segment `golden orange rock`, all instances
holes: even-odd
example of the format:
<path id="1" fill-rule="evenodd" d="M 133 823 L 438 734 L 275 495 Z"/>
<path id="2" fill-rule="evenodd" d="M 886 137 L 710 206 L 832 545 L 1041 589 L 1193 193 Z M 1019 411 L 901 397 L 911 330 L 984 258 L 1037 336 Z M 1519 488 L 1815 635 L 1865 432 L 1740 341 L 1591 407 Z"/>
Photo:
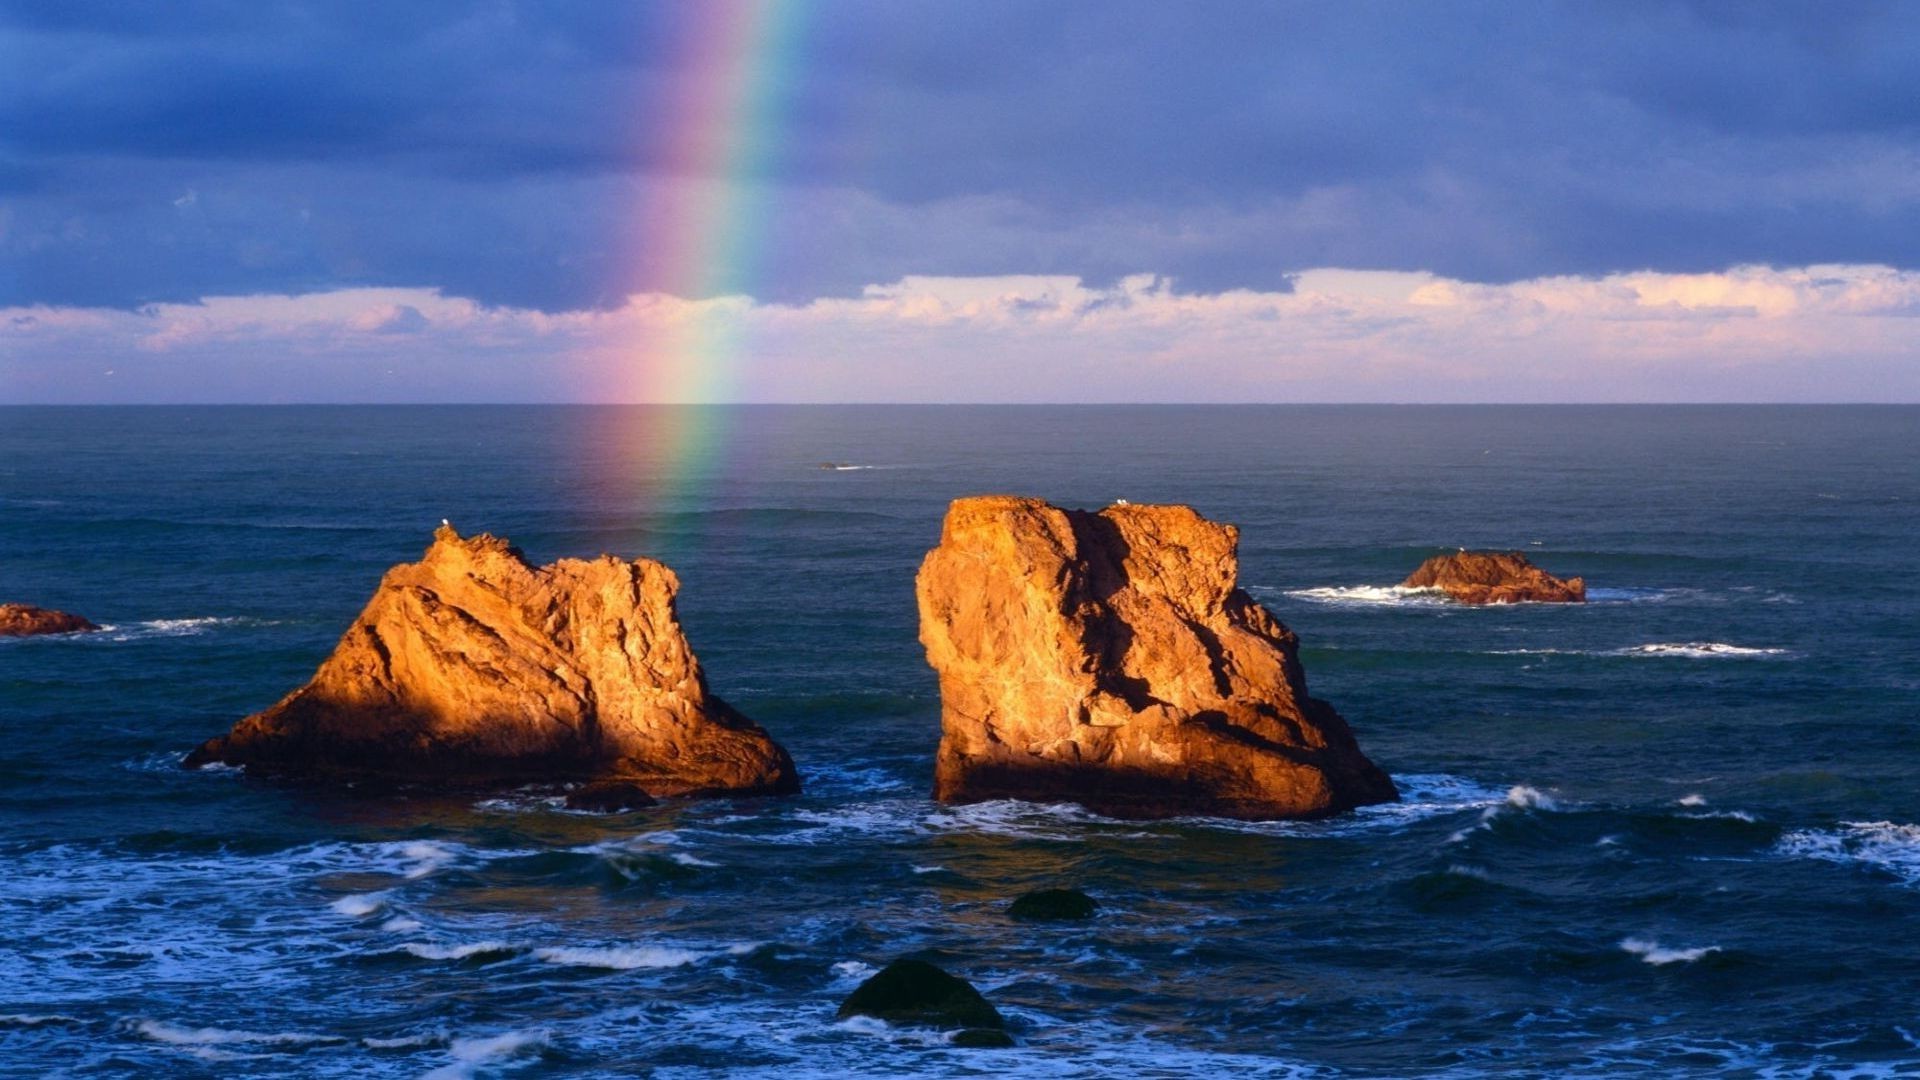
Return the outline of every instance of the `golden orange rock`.
<path id="1" fill-rule="evenodd" d="M 308 684 L 191 753 L 187 766 L 221 762 L 277 774 L 361 776 L 446 786 L 576 780 L 618 784 L 628 805 L 644 803 L 634 786 L 651 795 L 787 793 L 799 790 L 791 757 L 765 731 L 712 694 L 676 618 L 674 600 L 679 581 L 668 567 L 648 559 L 567 559 L 536 569 L 505 541 L 485 534 L 464 539 L 443 525 L 421 561 L 388 570 L 367 606 Z"/>
<path id="2" fill-rule="evenodd" d="M 1097 513 L 1064 510 L 1034 499 L 999 496 L 959 499 L 949 508 L 940 543 L 924 560 L 917 579 L 921 640 L 940 681 L 944 729 L 936 766 L 935 797 L 953 803 L 1002 798 L 1077 802 L 1102 813 L 1135 818 L 1200 814 L 1253 819 L 1315 817 L 1398 797 L 1390 778 L 1361 753 L 1346 723 L 1330 705 L 1308 696 L 1295 635 L 1237 587 L 1237 530 L 1181 506 L 1116 505 Z"/>
<path id="3" fill-rule="evenodd" d="M 19 637 L 69 633 L 100 630 L 99 626 L 79 615 L 17 603 L 0 604 L 0 637 Z"/>
<path id="4" fill-rule="evenodd" d="M 1584 579 L 1577 577 L 1562 580 L 1536 567 L 1520 552 L 1461 552 L 1429 558 L 1400 584 L 1409 588 L 1439 588 L 1459 602 L 1470 604 L 1491 604 L 1529 602 L 1585 602 Z"/>

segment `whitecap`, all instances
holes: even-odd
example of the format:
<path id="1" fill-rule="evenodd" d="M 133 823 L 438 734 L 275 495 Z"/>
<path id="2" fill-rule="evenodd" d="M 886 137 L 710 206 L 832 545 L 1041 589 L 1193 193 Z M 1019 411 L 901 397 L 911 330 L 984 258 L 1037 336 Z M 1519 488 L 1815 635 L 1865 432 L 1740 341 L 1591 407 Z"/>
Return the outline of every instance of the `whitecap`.
<path id="1" fill-rule="evenodd" d="M 1660 966 L 1676 963 L 1692 963 L 1708 955 L 1722 951 L 1719 946 L 1707 946 L 1687 948 L 1668 948 L 1651 939 L 1630 937 L 1619 942 L 1619 948 L 1639 957 L 1648 964 Z"/>
<path id="2" fill-rule="evenodd" d="M 1677 800 L 1677 805 L 1688 807 L 1697 807 L 1706 805 L 1707 801 L 1704 796 L 1697 793 L 1693 793 L 1684 796 Z"/>
<path id="3" fill-rule="evenodd" d="M 413 1035 L 388 1038 L 367 1037 L 361 1040 L 362 1044 L 370 1050 L 391 1050 L 410 1049 L 443 1044 L 449 1040 L 445 1032 L 430 1032 Z"/>
<path id="4" fill-rule="evenodd" d="M 390 932 L 408 932 L 422 928 L 423 924 L 415 919 L 403 916 L 395 916 L 388 919 L 381 924 L 380 929 Z"/>
<path id="5" fill-rule="evenodd" d="M 533 954 L 536 958 L 552 964 L 613 970 L 651 969 L 681 967 L 702 960 L 702 954 L 690 950 L 656 946 L 631 946 L 627 947 L 592 948 L 562 947 L 536 949 Z"/>
<path id="6" fill-rule="evenodd" d="M 1528 785 L 1515 785 L 1507 791 L 1506 803 L 1514 808 L 1552 810 L 1559 808 L 1556 800 L 1538 789 Z"/>
<path id="7" fill-rule="evenodd" d="M 452 1059 L 451 1063 L 426 1074 L 423 1080 L 457 1080 L 471 1076 L 482 1066 L 521 1056 L 527 1051 L 546 1047 L 550 1040 L 550 1034 L 544 1030 L 510 1031 L 497 1035 L 485 1037 L 453 1038 L 448 1047 L 448 1054 Z"/>
<path id="8" fill-rule="evenodd" d="M 329 905 L 330 909 L 342 915 L 358 918 L 373 914 L 384 907 L 387 895 L 384 891 L 372 893 L 350 894 L 334 901 Z"/>
<path id="9" fill-rule="evenodd" d="M 876 973 L 877 969 L 871 965 L 857 960 L 850 960 L 833 963 L 831 970 L 840 978 L 852 980 L 863 980 Z"/>
<path id="10" fill-rule="evenodd" d="M 1864 865 L 1892 875 L 1911 885 L 1920 885 L 1920 826 L 1878 821 L 1874 822 L 1842 822 L 1840 829 L 1795 831 L 1782 837 L 1775 848 L 1783 854 L 1838 863 Z"/>
<path id="11" fill-rule="evenodd" d="M 1709 641 L 1703 642 L 1649 643 L 1615 650 L 1610 655 L 1633 656 L 1676 657 L 1694 659 L 1783 657 L 1793 656 L 1790 650 L 1781 648 L 1751 647 Z"/>
<path id="12" fill-rule="evenodd" d="M 0 1026 L 30 1028 L 34 1027 L 58 1025 L 76 1025 L 82 1022 L 77 1018 L 62 1014 L 0 1014 Z"/>
<path id="13" fill-rule="evenodd" d="M 937 865 L 910 865 L 910 870 L 915 874 L 925 874 L 945 871 L 944 867 Z"/>
<path id="14" fill-rule="evenodd" d="M 447 960 L 459 960 L 482 955 L 505 955 L 521 952 L 521 947 L 498 941 L 489 940 L 474 943 L 447 945 L 431 943 L 408 943 L 401 946 L 405 951 L 422 959 L 442 961 Z"/>
<path id="15" fill-rule="evenodd" d="M 1319 603 L 1353 606 L 1428 606 L 1451 603 L 1444 590 L 1434 587 L 1417 587 L 1361 585 L 1344 587 L 1334 586 L 1281 590 L 1287 597 Z"/>
<path id="16" fill-rule="evenodd" d="M 710 868 L 722 866 L 722 864 L 704 859 L 685 852 L 674 852 L 671 856 L 672 860 L 681 865 L 692 867 L 706 867 Z"/>
<path id="17" fill-rule="evenodd" d="M 297 1032 L 264 1033 L 214 1027 L 190 1028 L 155 1020 L 138 1020 L 133 1025 L 135 1032 L 153 1041 L 178 1046 L 200 1046 L 242 1044 L 263 1045 L 309 1045 L 346 1042 L 344 1038 L 337 1036 Z"/>
<path id="18" fill-rule="evenodd" d="M 1482 881 L 1491 882 L 1492 878 L 1489 872 L 1482 868 L 1465 864 L 1455 863 L 1448 866 L 1444 872 L 1449 875 L 1469 878 Z"/>

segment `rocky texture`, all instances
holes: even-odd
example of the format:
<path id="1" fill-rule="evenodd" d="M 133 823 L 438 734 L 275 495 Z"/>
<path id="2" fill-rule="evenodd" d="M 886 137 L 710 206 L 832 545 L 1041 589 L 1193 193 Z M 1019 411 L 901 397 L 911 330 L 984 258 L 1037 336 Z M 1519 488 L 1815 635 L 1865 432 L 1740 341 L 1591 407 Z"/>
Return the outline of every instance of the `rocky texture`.
<path id="1" fill-rule="evenodd" d="M 1585 602 L 1585 588 L 1583 578 L 1560 579 L 1536 567 L 1520 552 L 1461 552 L 1429 558 L 1401 584 L 1408 588 L 1439 588 L 1456 601 L 1469 604 L 1491 604 L 1529 602 Z"/>
<path id="2" fill-rule="evenodd" d="M 898 1024 L 938 1027 L 998 1030 L 1004 1027 L 1004 1018 L 973 986 L 929 963 L 913 959 L 898 959 L 861 983 L 839 1008 L 838 1017 L 867 1016 Z"/>
<path id="3" fill-rule="evenodd" d="M 79 615 L 15 603 L 0 604 L 0 637 L 23 637 L 100 630 L 99 626 Z"/>
<path id="4" fill-rule="evenodd" d="M 1346 724 L 1331 706 L 1308 695 L 1294 634 L 1237 588 L 1237 531 L 1182 506 L 1114 506 L 1097 513 L 1063 510 L 1034 499 L 999 496 L 957 500 L 948 511 L 940 544 L 924 560 L 917 581 L 922 643 L 940 681 L 944 724 L 935 777 L 935 797 L 953 803 L 1002 798 L 1078 802 L 1098 812 L 1133 818 L 1201 814 L 1254 819 L 1315 817 L 1398 797 L 1390 778 L 1361 754 Z"/>
<path id="5" fill-rule="evenodd" d="M 1078 889 L 1054 888 L 1031 891 L 1015 899 L 1008 907 L 1008 916 L 1016 921 L 1031 922 L 1078 921 L 1091 920 L 1100 905 L 1091 897 Z"/>
<path id="6" fill-rule="evenodd" d="M 791 759 L 763 730 L 712 694 L 675 616 L 676 576 L 659 562 L 603 557 L 532 568 L 508 542 L 486 535 L 463 539 L 444 525 L 420 562 L 396 566 L 386 574 L 364 610 L 308 684 L 191 753 L 185 764 L 229 763 L 271 773 L 360 776 L 449 787 L 531 782 L 590 781 L 578 794 L 585 805 L 632 806 L 651 796 L 794 792 L 799 784 Z"/>

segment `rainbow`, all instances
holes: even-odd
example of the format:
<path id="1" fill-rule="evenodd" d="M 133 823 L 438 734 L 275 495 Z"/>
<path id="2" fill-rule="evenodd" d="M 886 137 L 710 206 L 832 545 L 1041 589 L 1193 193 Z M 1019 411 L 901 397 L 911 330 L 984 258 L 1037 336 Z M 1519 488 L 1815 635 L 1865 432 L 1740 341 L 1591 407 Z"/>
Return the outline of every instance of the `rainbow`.
<path id="1" fill-rule="evenodd" d="M 766 179 L 776 164 L 800 22 L 796 0 L 702 0 L 695 4 L 666 6 L 674 21 L 668 29 L 671 90 L 641 106 L 656 182 L 640 207 L 632 241 L 647 294 L 633 300 L 652 309 L 641 313 L 646 330 L 632 346 L 630 380 L 616 390 L 617 399 L 659 404 L 646 412 L 658 429 L 647 438 L 646 507 L 685 508 L 700 486 L 711 482 L 726 444 L 725 412 L 710 405 L 733 398 L 740 357 L 749 345 L 740 321 L 710 307 L 695 319 L 687 302 L 718 297 L 749 297 L 762 266 Z"/>

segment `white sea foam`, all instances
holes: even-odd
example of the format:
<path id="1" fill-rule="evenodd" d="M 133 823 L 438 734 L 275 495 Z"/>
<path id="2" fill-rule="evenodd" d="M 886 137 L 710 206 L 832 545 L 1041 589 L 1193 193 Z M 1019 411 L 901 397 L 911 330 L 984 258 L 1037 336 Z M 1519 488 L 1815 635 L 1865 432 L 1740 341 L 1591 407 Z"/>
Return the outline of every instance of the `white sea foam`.
<path id="1" fill-rule="evenodd" d="M 702 959 L 702 954 L 690 950 L 656 946 L 628 946 L 624 947 L 592 948 L 562 947 L 536 949 L 533 954 L 536 958 L 552 964 L 613 970 L 657 969 L 686 966 Z"/>
<path id="2" fill-rule="evenodd" d="M 329 906 L 334 912 L 350 917 L 359 918 L 373 914 L 384 907 L 387 895 L 384 891 L 372 893 L 350 894 L 332 902 Z"/>
<path id="3" fill-rule="evenodd" d="M 1784 854 L 1845 864 L 1864 865 L 1891 875 L 1910 885 L 1920 885 L 1920 826 L 1879 821 L 1875 822 L 1842 822 L 1839 829 L 1797 831 L 1782 836 L 1776 849 Z"/>
<path id="4" fill-rule="evenodd" d="M 1506 800 L 1507 804 L 1515 808 L 1552 810 L 1557 809 L 1558 805 L 1554 798 L 1529 785 L 1515 785 L 1508 789 Z"/>
<path id="5" fill-rule="evenodd" d="M 264 1033 L 214 1027 L 190 1028 L 154 1020 L 138 1020 L 133 1026 L 135 1031 L 147 1039 L 169 1045 L 190 1046 L 228 1045 L 235 1044 L 294 1046 L 345 1042 L 345 1038 L 330 1035 L 294 1032 Z"/>
<path id="6" fill-rule="evenodd" d="M 1688 948 L 1668 948 L 1648 938 L 1628 937 L 1619 943 L 1619 948 L 1640 957 L 1645 963 L 1660 966 L 1676 963 L 1692 963 L 1708 955 L 1722 951 L 1719 946 L 1707 946 Z"/>
<path id="7" fill-rule="evenodd" d="M 1691 659 L 1785 657 L 1793 655 L 1790 650 L 1779 648 L 1748 647 L 1718 642 L 1680 642 L 1676 643 L 1649 643 L 1616 650 L 1615 655 L 1674 657 Z"/>
<path id="8" fill-rule="evenodd" d="M 863 980 L 876 973 L 877 969 L 866 963 L 859 961 L 842 961 L 833 964 L 831 970 L 840 978 L 852 980 Z"/>
<path id="9" fill-rule="evenodd" d="M 1444 591 L 1433 587 L 1412 588 L 1399 586 L 1360 585 L 1344 587 L 1335 586 L 1282 590 L 1285 596 L 1318 603 L 1352 606 L 1429 606 L 1451 603 Z"/>
<path id="10" fill-rule="evenodd" d="M 389 1050 L 412 1049 L 443 1044 L 449 1041 L 446 1033 L 437 1031 L 412 1035 L 389 1038 L 368 1037 L 361 1040 L 363 1045 L 372 1050 Z"/>
<path id="11" fill-rule="evenodd" d="M 1697 807 L 1706 805 L 1707 801 L 1704 796 L 1697 793 L 1693 793 L 1684 796 L 1677 800 L 1677 805 L 1688 807 Z"/>
<path id="12" fill-rule="evenodd" d="M 672 860 L 681 865 L 692 867 L 718 867 L 722 864 L 704 859 L 686 852 L 675 852 L 671 854 Z"/>
<path id="13" fill-rule="evenodd" d="M 471 943 L 447 945 L 432 943 L 408 943 L 402 946 L 405 951 L 422 959 L 441 961 L 450 960 L 459 960 L 482 955 L 506 955 L 524 951 L 521 947 L 493 940 Z"/>
<path id="14" fill-rule="evenodd" d="M 267 625 L 257 620 L 251 620 L 240 617 L 209 616 L 203 617 L 148 620 L 125 624 L 104 624 L 95 632 L 60 636 L 79 641 L 127 642 L 160 638 L 174 638 L 200 635 L 216 629 L 246 624 Z"/>
<path id="15" fill-rule="evenodd" d="M 406 916 L 395 916 L 383 922 L 379 928 L 385 931 L 399 933 L 421 929 L 423 924 L 417 920 Z"/>
<path id="16" fill-rule="evenodd" d="M 918 874 L 924 874 L 944 871 L 945 868 L 938 865 L 911 865 L 910 868 L 913 873 Z"/>
<path id="17" fill-rule="evenodd" d="M 453 1038 L 448 1047 L 448 1054 L 452 1060 L 449 1064 L 425 1074 L 424 1080 L 460 1080 L 474 1075 L 478 1068 L 524 1056 L 548 1045 L 551 1037 L 546 1030 L 517 1030 L 486 1037 Z"/>
<path id="18" fill-rule="evenodd" d="M 9 1027 L 23 1027 L 27 1028 L 57 1025 L 72 1025 L 82 1023 L 78 1018 L 61 1014 L 0 1014 L 0 1026 Z"/>

